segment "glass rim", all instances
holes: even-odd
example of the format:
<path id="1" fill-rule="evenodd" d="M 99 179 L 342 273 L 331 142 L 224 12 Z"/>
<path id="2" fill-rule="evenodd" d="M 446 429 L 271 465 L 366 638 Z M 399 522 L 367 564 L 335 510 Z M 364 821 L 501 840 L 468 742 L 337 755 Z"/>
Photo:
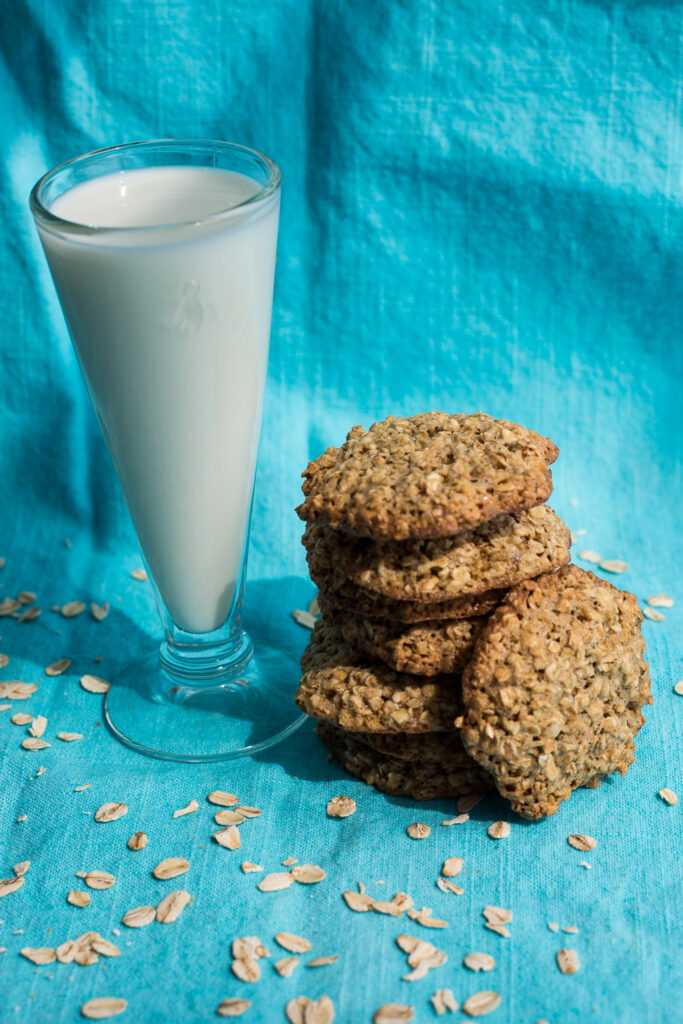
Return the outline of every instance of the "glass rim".
<path id="1" fill-rule="evenodd" d="M 134 141 L 90 151 L 67 160 L 47 171 L 37 180 L 30 192 L 29 203 L 32 214 L 40 224 L 48 229 L 85 236 L 153 232 L 157 232 L 185 227 L 199 227 L 233 217 L 248 207 L 260 205 L 279 190 L 281 183 L 281 173 L 277 164 L 263 152 L 241 144 L 226 141 L 201 138 L 166 138 Z M 143 147 L 178 148 L 200 146 L 235 151 L 255 158 L 263 164 L 268 172 L 268 180 L 252 195 L 231 206 L 201 218 L 155 225 L 121 226 L 89 225 L 69 220 L 52 213 L 42 200 L 42 194 L 49 183 L 69 168 L 97 157 Z"/>

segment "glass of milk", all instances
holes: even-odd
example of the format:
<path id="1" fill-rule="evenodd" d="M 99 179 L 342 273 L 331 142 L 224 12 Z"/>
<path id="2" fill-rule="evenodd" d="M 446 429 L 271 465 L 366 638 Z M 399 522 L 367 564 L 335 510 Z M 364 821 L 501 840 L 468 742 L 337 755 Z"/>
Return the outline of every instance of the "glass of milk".
<path id="1" fill-rule="evenodd" d="M 162 647 L 124 671 L 105 697 L 105 721 L 122 741 L 148 755 L 183 761 L 221 760 L 262 749 L 289 734 L 302 720 L 291 699 L 299 672 L 293 661 L 276 649 L 255 649 L 241 625 L 247 542 L 268 356 L 280 195 L 280 170 L 267 156 L 240 145 L 202 140 L 164 140 L 128 144 L 84 155 L 51 170 L 37 182 L 30 195 L 31 208 L 80 366 L 134 525 L 165 630 Z"/>

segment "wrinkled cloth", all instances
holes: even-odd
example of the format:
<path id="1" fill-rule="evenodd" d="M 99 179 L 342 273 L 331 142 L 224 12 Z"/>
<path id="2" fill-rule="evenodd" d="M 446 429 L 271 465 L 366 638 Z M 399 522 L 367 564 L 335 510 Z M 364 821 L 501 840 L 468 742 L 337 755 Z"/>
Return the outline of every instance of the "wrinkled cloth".
<path id="1" fill-rule="evenodd" d="M 664 2 L 465 0 L 444 5 L 421 0 L 266 0 L 260 4 L 143 0 L 46 3 L 24 0 L 0 9 L 1 158 L 0 325 L 0 597 L 35 590 L 43 614 L 33 623 L 0 618 L 0 650 L 12 659 L 0 678 L 40 682 L 34 697 L 0 714 L 0 878 L 22 859 L 33 862 L 22 889 L 0 901 L 0 1022 L 74 1023 L 86 998 L 116 994 L 130 1003 L 122 1020 L 187 1024 L 211 1019 L 221 998 L 244 994 L 253 1004 L 244 1021 L 281 1021 L 289 997 L 330 995 L 340 1024 L 358 1024 L 389 1001 L 414 1005 L 416 1020 L 429 1020 L 434 989 L 451 988 L 459 1004 L 481 988 L 498 991 L 503 1001 L 491 1020 L 527 1024 L 540 1020 L 651 1024 L 680 1021 L 681 813 L 656 795 L 664 785 L 683 795 L 683 700 L 672 689 L 683 673 L 681 488 L 683 349 L 683 190 L 679 84 L 683 75 L 680 8 Z M 629 562 L 616 582 L 643 598 L 663 590 L 677 599 L 664 622 L 644 622 L 655 696 L 628 775 L 577 793 L 549 820 L 530 825 L 489 797 L 462 826 L 440 827 L 454 806 L 384 798 L 329 763 L 309 724 L 261 756 L 215 767 L 148 762 L 119 745 L 102 725 L 100 700 L 77 685 L 84 671 L 107 677 L 155 644 L 160 629 L 149 588 L 128 575 L 140 563 L 135 538 L 82 381 L 27 205 L 30 187 L 45 170 L 79 153 L 124 141 L 167 136 L 224 138 L 255 146 L 275 158 L 283 172 L 282 211 L 269 374 L 253 519 L 245 622 L 254 635 L 299 655 L 307 634 L 290 616 L 312 598 L 294 509 L 305 464 L 357 423 L 428 410 L 487 411 L 549 434 L 560 447 L 552 504 L 580 536 L 573 547 Z M 54 945 L 93 929 L 120 945 L 121 955 L 89 967 L 54 964 L 38 968 L 19 956 L 20 948 Z M 361 880 L 378 899 L 401 890 L 451 924 L 437 933 L 406 919 L 350 912 L 340 895 Z M 265 811 L 242 827 L 242 851 L 230 852 L 211 843 L 212 815 L 204 796 L 218 787 Z M 288 855 L 323 866 L 328 876 L 320 884 L 264 894 L 238 864 L 246 858 L 274 872 Z M 126 910 L 158 899 L 170 886 L 188 888 L 194 899 L 175 924 L 130 931 L 119 924 Z M 313 956 L 340 953 L 337 964 L 280 978 L 271 967 L 280 929 L 309 937 Z M 402 931 L 434 942 L 450 959 L 421 982 L 404 982 L 405 958 L 393 941 Z M 256 933 L 272 953 L 255 985 L 230 974 L 230 940 Z M 110 870 L 117 882 L 83 910 L 66 904 L 67 891 L 83 887 L 75 871 Z M 47 715 L 49 749 L 27 753 L 10 717 L 16 710 Z M 73 599 L 112 603 L 108 620 L 62 619 L 49 608 Z M 443 894 L 434 885 L 443 861 L 463 857 L 462 896 Z M 191 871 L 172 884 L 154 881 L 150 869 L 165 856 L 187 856 Z M 509 940 L 485 929 L 482 911 L 487 903 L 514 910 Z M 359 809 L 345 821 L 326 818 L 326 801 L 347 792 Z M 127 817 L 98 826 L 92 812 L 112 799 L 129 804 Z M 464 954 L 491 952 L 496 970 L 477 976 L 461 966 Z M 554 960 L 562 946 L 578 951 L 580 972 L 562 976 Z M 569 833 L 591 834 L 598 845 L 585 855 L 567 845 Z M 43 667 L 64 655 L 74 660 L 68 673 L 49 680 Z M 125 840 L 139 828 L 150 835 L 147 850 L 131 854 Z M 512 824 L 508 839 L 491 840 L 486 826 L 501 817 Z M 415 820 L 433 827 L 428 839 L 415 842 L 404 831 Z M 54 738 L 58 728 L 85 734 L 71 745 Z M 191 798 L 200 801 L 197 814 L 171 819 Z"/>

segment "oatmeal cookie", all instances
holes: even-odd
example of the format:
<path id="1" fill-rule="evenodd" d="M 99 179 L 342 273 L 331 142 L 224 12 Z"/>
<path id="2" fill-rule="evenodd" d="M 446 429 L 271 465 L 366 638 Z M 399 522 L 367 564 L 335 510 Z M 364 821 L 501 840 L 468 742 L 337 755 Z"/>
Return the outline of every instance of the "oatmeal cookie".
<path id="1" fill-rule="evenodd" d="M 353 427 L 341 448 L 330 448 L 309 465 L 303 475 L 304 502 L 296 509 L 301 518 L 379 540 L 447 537 L 478 525 L 504 513 L 530 508 L 545 502 L 553 490 L 549 465 L 556 460 L 559 451 L 550 440 L 515 423 L 495 419 L 482 413 L 449 415 L 441 412 L 430 412 L 407 418 L 389 417 L 365 430 L 360 426 Z"/>
<path id="2" fill-rule="evenodd" d="M 328 720 L 345 729 L 361 732 L 425 732 L 451 730 L 454 719 L 461 707 L 460 674 L 442 675 L 427 679 L 396 672 L 384 664 L 356 651 L 347 644 L 336 626 L 319 619 L 312 632 L 311 639 L 300 661 L 303 673 L 295 698 L 296 704 L 309 715 Z"/>
<path id="3" fill-rule="evenodd" d="M 310 572 L 311 579 L 319 589 L 319 604 L 324 615 L 328 609 L 343 609 L 371 618 L 410 623 L 449 619 L 453 620 L 486 615 L 497 606 L 505 594 L 506 590 L 491 590 L 475 595 L 468 595 L 436 603 L 427 603 L 416 601 L 402 601 L 384 597 L 376 592 L 359 587 L 337 570 Z"/>
<path id="4" fill-rule="evenodd" d="M 423 676 L 431 676 L 461 670 L 471 656 L 475 639 L 485 624 L 487 618 L 481 617 L 456 620 L 439 620 L 408 624 L 379 619 L 373 619 L 343 611 L 336 610 L 327 612 L 326 618 L 337 625 L 346 641 L 355 648 L 383 661 L 396 671 Z"/>
<path id="5" fill-rule="evenodd" d="M 534 819 L 549 815 L 580 786 L 597 786 L 605 776 L 618 770 L 623 775 L 634 758 L 634 738 L 645 721 L 640 707 L 652 702 L 648 667 L 644 657 L 645 644 L 640 629 L 642 617 L 636 598 L 572 564 L 554 572 L 512 587 L 476 641 L 474 654 L 463 674 L 464 715 L 455 724 L 461 727 L 464 745 L 473 758 L 494 776 L 497 788 L 521 815 Z"/>
<path id="6" fill-rule="evenodd" d="M 571 536 L 568 527 L 546 504 L 517 513 L 501 515 L 474 529 L 435 540 L 390 541 L 378 542 L 333 529 L 323 524 L 308 524 L 302 539 L 312 574 L 335 568 L 360 587 L 397 600 L 428 603 L 439 602 L 492 589 L 508 588 L 524 579 L 532 578 L 568 563 L 570 559 Z"/>
<path id="7" fill-rule="evenodd" d="M 417 800 L 453 798 L 468 794 L 483 792 L 491 787 L 491 781 L 477 764 L 465 755 L 455 761 L 441 763 L 435 760 L 409 761 L 380 753 L 364 742 L 357 734 L 349 733 L 326 722 L 319 722 L 315 729 L 324 743 L 345 770 L 388 795 L 411 797 Z M 428 744 L 431 733 L 422 738 L 424 746 Z"/>

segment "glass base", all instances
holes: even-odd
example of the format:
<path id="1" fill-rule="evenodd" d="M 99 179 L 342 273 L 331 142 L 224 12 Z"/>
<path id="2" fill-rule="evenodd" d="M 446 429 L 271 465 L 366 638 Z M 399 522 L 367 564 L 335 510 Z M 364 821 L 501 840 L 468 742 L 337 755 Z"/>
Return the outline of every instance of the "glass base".
<path id="1" fill-rule="evenodd" d="M 305 718 L 292 700 L 301 674 L 297 661 L 282 651 L 261 645 L 253 655 L 250 641 L 245 645 L 240 658 L 227 665 L 206 667 L 204 671 L 185 673 L 169 659 L 167 646 L 126 668 L 113 682 L 103 701 L 104 719 L 109 730 L 125 745 L 148 757 L 181 762 L 214 762 L 232 759 L 262 750 L 282 740 L 300 726 Z"/>

